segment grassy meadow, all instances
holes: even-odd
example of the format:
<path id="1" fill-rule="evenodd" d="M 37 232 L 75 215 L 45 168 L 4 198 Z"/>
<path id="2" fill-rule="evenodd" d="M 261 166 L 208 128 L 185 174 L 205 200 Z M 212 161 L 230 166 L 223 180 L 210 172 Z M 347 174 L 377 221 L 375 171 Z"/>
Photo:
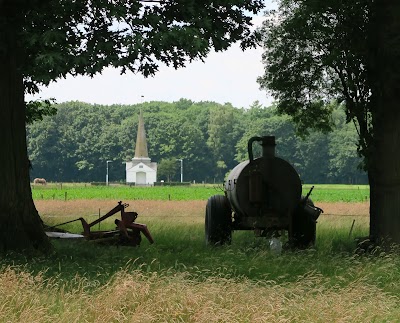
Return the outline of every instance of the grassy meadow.
<path id="1" fill-rule="evenodd" d="M 32 192 L 34 200 L 65 200 L 88 199 L 134 200 L 172 200 L 177 201 L 200 200 L 206 200 L 211 196 L 217 194 L 223 194 L 223 184 L 208 184 L 204 185 L 198 184 L 190 186 L 170 186 L 140 187 L 121 185 L 99 186 L 92 186 L 89 184 L 66 184 L 50 183 L 45 186 L 38 184 L 32 184 Z M 333 202 L 363 202 L 369 200 L 369 187 L 366 185 L 316 185 L 311 196 L 314 201 Z M 303 195 L 307 194 L 312 185 L 303 185 Z"/>
<path id="2" fill-rule="evenodd" d="M 10 254 L 0 260 L 0 322 L 231 322 L 397 322 L 400 318 L 400 260 L 397 249 L 387 253 L 378 249 L 371 253 L 358 252 L 353 238 L 368 235 L 368 203 L 359 198 L 350 203 L 341 201 L 355 197 L 358 190 L 361 197 L 367 188 L 330 186 L 316 187 L 312 199 L 325 210 L 318 221 L 316 247 L 302 252 L 285 250 L 278 256 L 269 249 L 268 240 L 254 237 L 253 232 L 234 232 L 232 245 L 220 247 L 206 247 L 204 241 L 204 211 L 207 197 L 218 193 L 214 187 L 174 188 L 163 190 L 143 187 L 146 197 L 137 198 L 136 188 L 115 187 L 99 188 L 111 197 L 88 197 L 96 189 L 71 186 L 71 196 L 74 189 L 81 192 L 81 197 L 73 199 L 44 198 L 47 191 L 66 189 L 64 185 L 62 189 L 47 187 L 32 189 L 43 193 L 43 199 L 36 195 L 35 203 L 44 221 L 50 225 L 77 218 L 81 216 L 92 221 L 112 208 L 119 199 L 130 204 L 129 209 L 140 213 L 137 222 L 147 224 L 156 242 L 151 245 L 144 237 L 139 248 L 107 246 L 85 241 L 53 240 L 54 250 L 47 256 L 29 256 Z M 336 201 L 319 199 L 317 191 L 342 192 L 343 198 Z M 78 221 L 63 227 L 72 232 L 82 232 Z M 133 194 L 111 198 L 112 189 L 117 190 Z M 101 224 L 101 229 L 113 228 L 113 217 Z M 197 198 L 183 198 L 185 189 L 192 194 Z M 159 198 L 167 193 L 177 198 Z M 211 194 L 200 199 L 200 194 Z M 155 198 L 150 198 L 154 189 Z"/>

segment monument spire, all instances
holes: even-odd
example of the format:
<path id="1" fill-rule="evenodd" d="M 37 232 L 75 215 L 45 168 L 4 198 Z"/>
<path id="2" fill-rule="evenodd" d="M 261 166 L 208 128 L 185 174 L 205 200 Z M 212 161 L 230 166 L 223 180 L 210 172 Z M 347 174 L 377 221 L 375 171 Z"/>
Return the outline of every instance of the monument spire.
<path id="1" fill-rule="evenodd" d="M 148 155 L 147 142 L 142 109 L 140 110 L 138 122 L 138 128 L 136 141 L 135 154 L 131 161 L 126 162 L 126 183 L 133 183 L 136 185 L 142 185 L 146 186 L 153 185 L 157 180 L 157 162 L 152 162 Z"/>
<path id="2" fill-rule="evenodd" d="M 143 114 L 142 110 L 140 110 L 138 126 L 137 139 L 136 141 L 135 154 L 134 158 L 148 158 L 148 154 L 147 143 L 146 134 L 144 125 Z"/>

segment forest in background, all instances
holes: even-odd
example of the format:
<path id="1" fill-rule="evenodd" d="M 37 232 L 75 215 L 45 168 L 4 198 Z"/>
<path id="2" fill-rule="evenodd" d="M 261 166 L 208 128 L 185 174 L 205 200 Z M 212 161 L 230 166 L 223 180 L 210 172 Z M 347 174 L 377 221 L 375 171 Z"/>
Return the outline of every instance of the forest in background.
<path id="1" fill-rule="evenodd" d="M 177 159 L 183 159 L 183 173 L 184 181 L 214 183 L 221 183 L 229 171 L 240 162 L 247 159 L 247 140 L 253 136 L 275 135 L 276 139 L 276 155 L 288 161 L 295 167 L 304 183 L 324 183 L 363 184 L 367 183 L 366 174 L 359 169 L 360 159 L 357 154 L 357 133 L 353 124 L 347 123 L 343 110 L 338 104 L 332 104 L 334 129 L 331 133 L 310 132 L 305 138 L 297 137 L 295 127 L 288 116 L 279 115 L 274 106 L 263 107 L 257 101 L 247 109 L 233 107 L 230 103 L 222 104 L 211 102 L 194 102 L 185 98 L 173 103 L 161 102 L 149 102 L 133 105 L 95 105 L 76 101 L 57 104 L 57 115 L 46 117 L 27 126 L 28 154 L 32 164 L 31 178 L 40 177 L 53 182 L 104 182 L 106 173 L 106 161 L 110 159 L 109 168 L 109 181 L 114 182 L 125 182 L 125 162 L 133 158 L 136 139 L 139 110 L 143 111 L 149 155 L 153 162 L 158 162 L 158 181 L 163 180 L 180 181 L 180 163 Z M 260 154 L 260 149 L 254 144 L 255 157 Z"/>

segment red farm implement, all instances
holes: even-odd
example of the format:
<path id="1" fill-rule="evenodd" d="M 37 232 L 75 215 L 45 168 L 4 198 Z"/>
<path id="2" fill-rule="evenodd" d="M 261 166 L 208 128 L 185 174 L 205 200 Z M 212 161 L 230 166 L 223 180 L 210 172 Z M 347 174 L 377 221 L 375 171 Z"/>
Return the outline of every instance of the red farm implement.
<path id="1" fill-rule="evenodd" d="M 121 245 L 136 246 L 140 245 L 141 241 L 141 233 L 147 238 L 150 243 L 153 243 L 154 241 L 146 225 L 145 224 L 135 223 L 135 221 L 138 215 L 136 212 L 126 212 L 125 209 L 130 205 L 119 201 L 117 206 L 101 217 L 90 223 L 81 217 L 77 219 L 46 228 L 46 233 L 49 237 L 56 238 L 84 238 L 91 241 L 115 244 Z M 81 221 L 83 229 L 82 235 L 71 234 L 67 232 L 51 232 L 50 230 L 65 224 L 74 222 L 76 221 Z M 97 224 L 118 213 L 120 211 L 120 219 L 115 219 L 114 223 L 116 226 L 115 230 L 108 230 L 96 231 L 92 228 Z"/>

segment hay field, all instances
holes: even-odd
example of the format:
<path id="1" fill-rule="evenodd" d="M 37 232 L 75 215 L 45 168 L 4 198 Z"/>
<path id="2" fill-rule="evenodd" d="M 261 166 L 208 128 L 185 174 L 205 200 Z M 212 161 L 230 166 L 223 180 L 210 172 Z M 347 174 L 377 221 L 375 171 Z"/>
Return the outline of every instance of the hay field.
<path id="1" fill-rule="evenodd" d="M 206 203 L 206 201 L 171 201 L 131 200 L 122 201 L 129 204 L 128 210 L 136 211 L 139 215 L 139 219 L 150 217 L 151 218 L 160 218 L 168 221 L 172 221 L 176 218 L 181 221 L 188 221 L 203 222 Z M 100 200 L 91 199 L 89 200 L 72 200 L 68 201 L 52 200 L 38 200 L 34 202 L 40 215 L 44 218 L 61 217 L 94 217 L 98 216 L 99 210 L 102 215 L 117 205 L 118 201 L 108 200 Z M 326 221 L 330 222 L 333 216 L 343 216 L 368 217 L 369 211 L 369 202 L 356 202 L 352 203 L 338 202 L 320 202 L 316 204 L 325 211 L 320 218 L 320 223 Z"/>

